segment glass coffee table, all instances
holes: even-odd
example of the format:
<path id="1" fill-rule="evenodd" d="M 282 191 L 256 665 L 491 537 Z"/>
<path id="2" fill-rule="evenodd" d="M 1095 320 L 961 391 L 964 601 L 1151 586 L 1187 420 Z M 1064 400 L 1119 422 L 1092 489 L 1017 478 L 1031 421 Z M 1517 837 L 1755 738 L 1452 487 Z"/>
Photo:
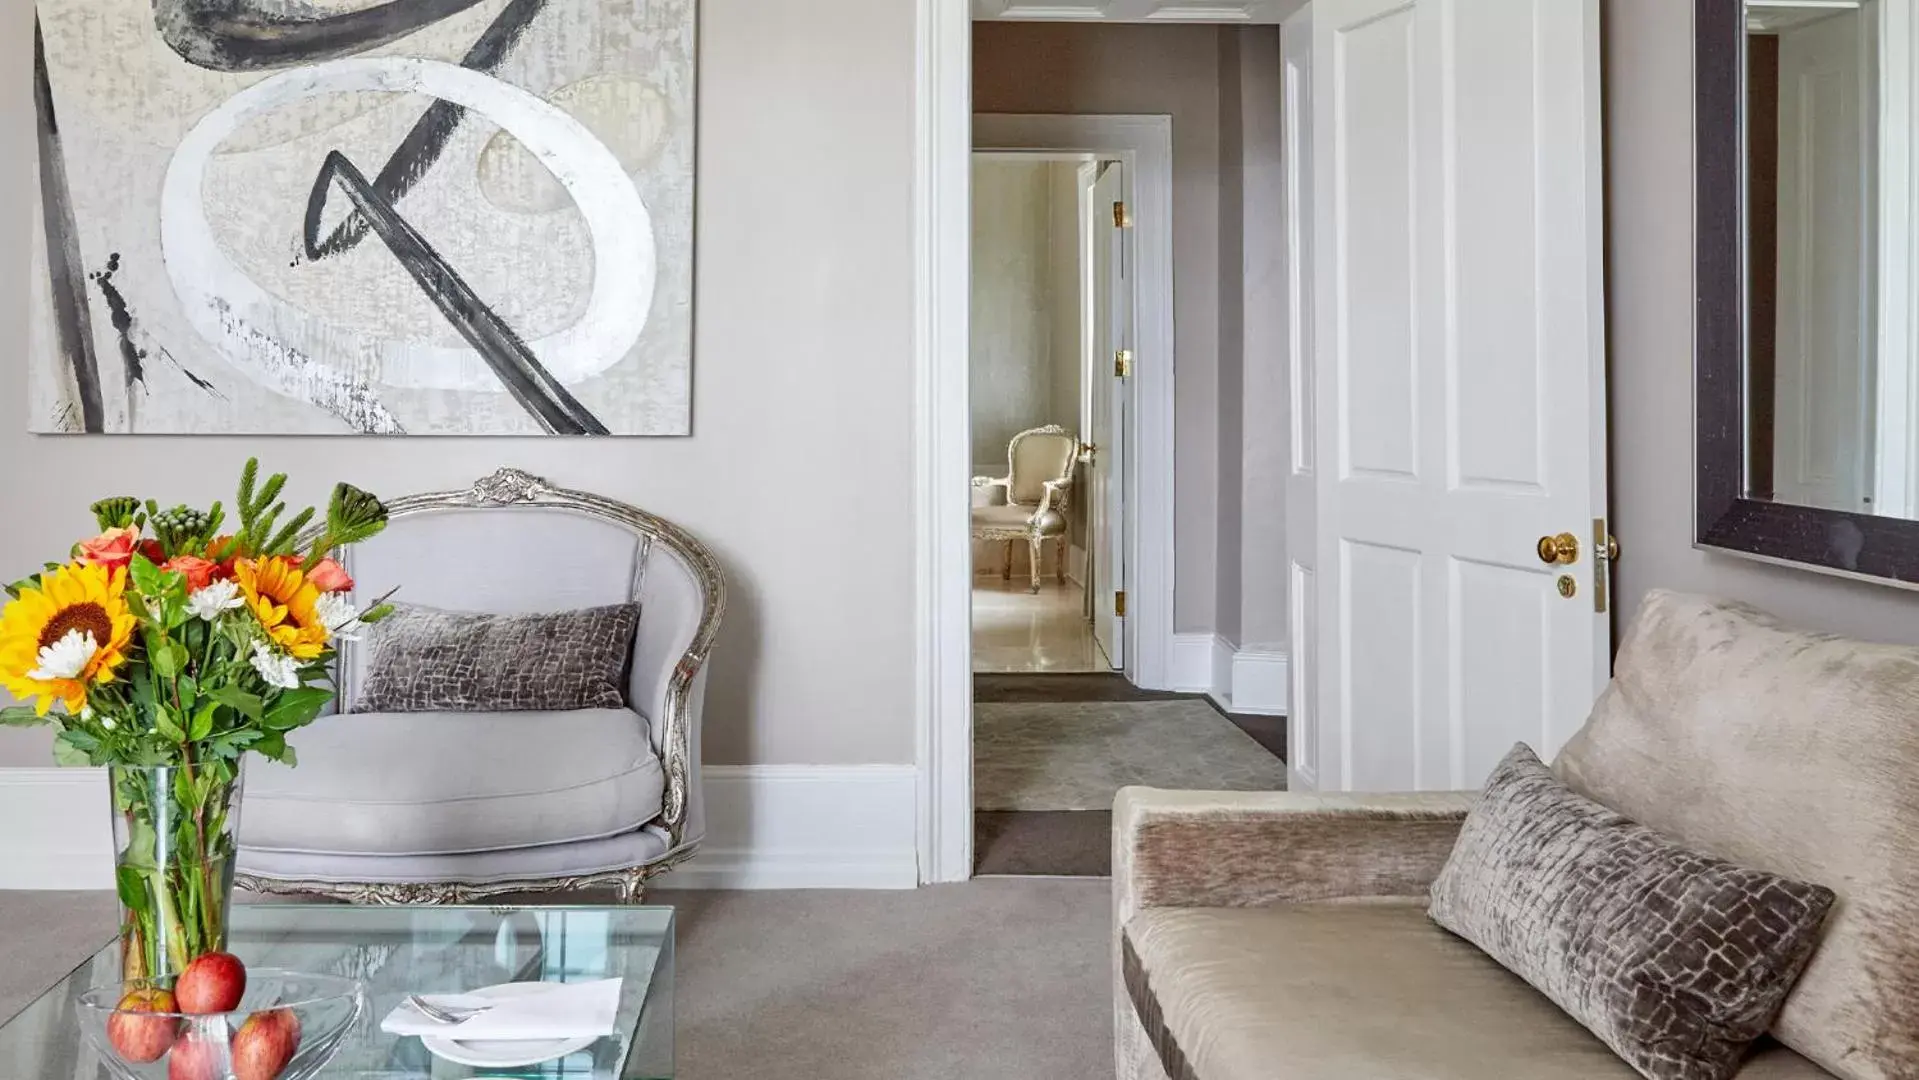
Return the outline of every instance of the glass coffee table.
<path id="1" fill-rule="evenodd" d="M 673 1074 L 673 911 L 665 907 L 589 908 L 367 907 L 270 904 L 236 904 L 230 917 L 229 948 L 247 964 L 358 978 L 365 984 L 368 1007 L 321 1077 L 409 1080 L 480 1077 L 670 1080 Z M 568 1057 L 513 1069 L 476 1069 L 432 1056 L 418 1039 L 381 1032 L 379 1021 L 409 993 L 462 991 L 508 981 L 589 981 L 623 977 L 617 1032 Z M 118 982 L 118 942 L 110 943 L 0 1029 L 0 1077 L 107 1080 L 78 1025 L 73 998 L 88 988 Z"/>

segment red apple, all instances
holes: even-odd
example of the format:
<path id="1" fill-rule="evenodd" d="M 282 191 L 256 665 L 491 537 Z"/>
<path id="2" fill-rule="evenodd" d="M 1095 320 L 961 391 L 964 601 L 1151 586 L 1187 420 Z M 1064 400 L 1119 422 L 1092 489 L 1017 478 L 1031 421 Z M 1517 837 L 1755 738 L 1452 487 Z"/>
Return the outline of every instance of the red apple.
<path id="1" fill-rule="evenodd" d="M 174 995 L 181 1012 L 192 1014 L 207 1014 L 228 1012 L 238 1008 L 246 985 L 245 967 L 238 958 L 229 953 L 215 952 L 205 954 L 191 961 L 175 982 Z"/>
<path id="2" fill-rule="evenodd" d="M 116 1052 L 127 1062 L 142 1063 L 156 1061 L 173 1046 L 177 1038 L 180 1020 L 173 1016 L 142 1015 L 175 1012 L 175 997 L 162 987 L 137 988 L 125 994 L 106 1023 L 106 1033 Z"/>
<path id="3" fill-rule="evenodd" d="M 191 1030 L 174 1045 L 168 1061 L 168 1080 L 221 1080 L 222 1074 L 221 1046 L 218 1038 L 200 1030 Z"/>
<path id="4" fill-rule="evenodd" d="M 251 1015 L 232 1039 L 231 1067 L 235 1080 L 276 1080 L 297 1052 L 301 1034 L 301 1026 L 297 1015 L 289 1009 L 279 1008 Z"/>

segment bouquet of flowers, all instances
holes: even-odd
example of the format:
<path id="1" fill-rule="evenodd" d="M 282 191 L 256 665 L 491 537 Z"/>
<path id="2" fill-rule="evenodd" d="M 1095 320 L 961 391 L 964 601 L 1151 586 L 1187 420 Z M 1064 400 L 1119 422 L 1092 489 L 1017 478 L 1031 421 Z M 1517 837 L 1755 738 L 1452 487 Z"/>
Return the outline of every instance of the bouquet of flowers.
<path id="1" fill-rule="evenodd" d="M 259 483 L 257 460 L 248 460 L 241 477 L 233 532 L 219 502 L 206 511 L 119 496 L 92 505 L 101 533 L 74 546 L 68 560 L 5 588 L 10 598 L 0 616 L 0 685 L 25 705 L 0 710 L 0 724 L 56 726 L 55 758 L 62 764 L 108 766 L 112 792 L 125 975 L 131 979 L 177 974 L 201 954 L 224 950 L 243 755 L 250 751 L 292 766 L 287 734 L 315 720 L 334 695 L 328 677 L 336 643 L 388 612 L 383 598 L 363 609 L 349 599 L 353 583 L 334 556 L 341 546 L 365 540 L 384 529 L 389 513 L 376 497 L 344 483 L 336 486 L 322 518 L 312 507 L 286 517 L 283 473 Z"/>

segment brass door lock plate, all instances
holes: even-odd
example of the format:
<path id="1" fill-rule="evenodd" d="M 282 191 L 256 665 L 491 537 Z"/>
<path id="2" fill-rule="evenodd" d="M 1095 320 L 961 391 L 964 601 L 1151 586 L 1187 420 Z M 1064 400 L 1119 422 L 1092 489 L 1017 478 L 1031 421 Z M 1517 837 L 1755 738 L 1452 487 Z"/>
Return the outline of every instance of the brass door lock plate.
<path id="1" fill-rule="evenodd" d="M 1578 587 L 1576 579 L 1570 575 L 1560 575 L 1557 579 L 1557 590 L 1562 597 L 1570 599 L 1576 595 Z"/>

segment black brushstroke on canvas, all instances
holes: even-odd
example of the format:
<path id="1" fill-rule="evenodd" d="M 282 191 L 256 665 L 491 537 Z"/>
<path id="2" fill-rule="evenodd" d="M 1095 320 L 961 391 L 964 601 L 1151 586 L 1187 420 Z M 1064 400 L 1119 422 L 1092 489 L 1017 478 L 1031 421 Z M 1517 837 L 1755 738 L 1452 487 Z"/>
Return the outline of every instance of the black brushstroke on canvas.
<path id="1" fill-rule="evenodd" d="M 217 387 L 213 382 L 203 377 L 179 362 L 167 349 L 160 348 L 160 355 L 194 385 L 209 394 L 222 400 L 228 399 Z"/>
<path id="2" fill-rule="evenodd" d="M 116 252 L 111 253 L 105 269 L 93 272 L 90 276 L 99 289 L 109 309 L 110 321 L 118 336 L 119 350 L 123 361 L 125 382 L 129 395 L 136 386 L 145 389 L 144 351 L 138 348 L 132 338 L 133 318 L 123 295 L 111 280 L 120 267 L 120 255 Z"/>
<path id="3" fill-rule="evenodd" d="M 374 179 L 374 188 L 388 201 L 398 201 L 420 181 L 437 161 L 468 111 L 462 106 L 439 99 L 429 106 Z M 463 56 L 461 66 L 490 74 L 504 60 L 548 0 L 511 0 Z M 366 235 L 370 224 L 365 214 L 356 210 L 334 228 L 324 241 L 318 241 L 319 213 L 309 204 L 303 241 L 307 258 L 316 260 L 353 249 Z M 331 185 L 317 184 L 312 195 L 323 207 Z"/>
<path id="4" fill-rule="evenodd" d="M 269 10 L 249 0 L 153 0 L 155 28 L 170 47 L 186 61 L 206 69 L 227 72 L 265 70 L 338 58 L 387 44 L 476 5 L 480 0 L 392 0 L 359 10 L 329 11 L 299 3 L 279 3 Z"/>
<path id="5" fill-rule="evenodd" d="M 71 369 L 77 390 L 82 432 L 97 433 L 105 431 L 105 412 L 92 333 L 84 273 L 79 252 L 70 192 L 54 109 L 41 26 L 36 16 L 34 35 L 35 86 L 42 213 L 54 316 L 59 347 Z"/>
<path id="6" fill-rule="evenodd" d="M 436 306 L 502 380 L 507 391 L 551 434 L 606 435 L 611 433 L 537 359 L 521 338 L 482 301 L 459 275 L 340 151 L 330 151 L 316 180 L 316 187 L 339 181 L 346 195 L 369 221 L 371 228 Z M 309 200 L 307 228 L 311 235 L 324 198 Z"/>
<path id="7" fill-rule="evenodd" d="M 126 383 L 130 392 L 135 386 L 146 389 L 146 361 L 151 358 L 151 351 L 134 340 L 137 332 L 136 320 L 123 294 L 113 281 L 113 276 L 120 270 L 120 256 L 117 252 L 110 255 L 106 268 L 90 275 L 101 292 L 110 312 L 111 322 L 119 336 L 120 350 L 126 370 Z M 214 383 L 181 364 L 169 351 L 156 345 L 162 358 L 196 387 L 216 398 L 225 399 Z"/>

